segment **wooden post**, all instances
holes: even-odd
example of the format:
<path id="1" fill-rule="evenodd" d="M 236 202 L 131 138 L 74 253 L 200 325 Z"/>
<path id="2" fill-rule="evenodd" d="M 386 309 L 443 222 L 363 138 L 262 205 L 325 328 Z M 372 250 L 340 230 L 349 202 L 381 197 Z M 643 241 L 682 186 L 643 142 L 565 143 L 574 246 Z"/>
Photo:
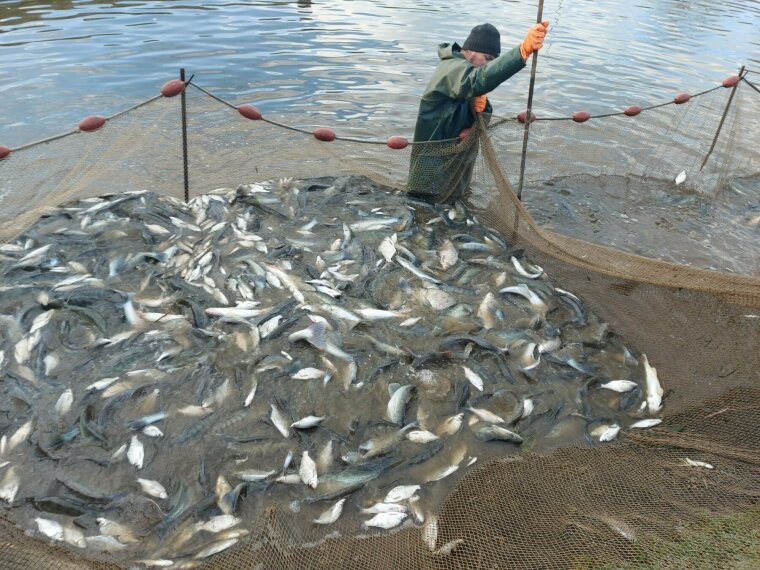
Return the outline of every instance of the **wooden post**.
<path id="1" fill-rule="evenodd" d="M 530 82 L 526 114 L 525 117 L 525 124 L 523 146 L 521 160 L 520 173 L 517 197 L 521 200 L 523 185 L 527 151 L 527 147 L 529 135 L 529 130 L 532 114 L 532 104 L 534 87 L 537 65 L 537 59 L 538 53 L 534 51 L 533 55 Z M 536 23 L 541 23 L 542 19 L 543 0 L 539 0 Z"/>

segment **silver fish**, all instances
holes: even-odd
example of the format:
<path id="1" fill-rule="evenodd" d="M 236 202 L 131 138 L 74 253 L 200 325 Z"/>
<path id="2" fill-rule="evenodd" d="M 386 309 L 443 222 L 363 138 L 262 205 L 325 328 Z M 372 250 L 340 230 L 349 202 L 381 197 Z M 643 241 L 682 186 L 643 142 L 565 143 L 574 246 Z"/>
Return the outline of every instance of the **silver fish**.
<path id="1" fill-rule="evenodd" d="M 343 498 L 338 501 L 329 509 L 323 512 L 317 519 L 313 519 L 312 523 L 313 522 L 316 524 L 325 525 L 334 523 L 339 518 L 342 513 L 344 504 L 347 498 Z"/>
<path id="2" fill-rule="evenodd" d="M 157 498 L 164 499 L 169 498 L 165 488 L 159 482 L 152 480 L 137 478 L 137 482 L 141 487 L 144 492 L 149 495 Z"/>
<path id="3" fill-rule="evenodd" d="M 386 495 L 384 502 L 387 503 L 398 503 L 407 500 L 416 494 L 422 486 L 418 485 L 399 485 L 390 490 Z"/>
<path id="4" fill-rule="evenodd" d="M 199 521 L 195 527 L 195 531 L 207 531 L 215 534 L 229 529 L 241 523 L 241 519 L 232 515 L 218 515 L 206 521 Z"/>
<path id="5" fill-rule="evenodd" d="M 533 269 L 533 273 L 529 272 L 519 261 L 516 257 L 512 256 L 510 259 L 516 271 L 521 275 L 530 279 L 536 279 L 540 277 L 543 273 L 543 269 L 539 266 L 535 266 Z"/>
<path id="6" fill-rule="evenodd" d="M 536 310 L 542 312 L 546 310 L 546 305 L 544 301 L 525 284 L 518 284 L 520 285 L 506 287 L 499 290 L 500 293 L 510 293 L 519 295 L 527 299 Z"/>
<path id="7" fill-rule="evenodd" d="M 64 530 L 62 526 L 59 522 L 52 520 L 38 517 L 34 519 L 40 532 L 49 538 L 55 541 L 64 541 Z"/>
<path id="8" fill-rule="evenodd" d="M 474 387 L 480 391 L 483 391 L 483 385 L 484 387 L 483 381 L 481 377 L 466 366 L 462 366 L 464 372 L 467 379 Z"/>
<path id="9" fill-rule="evenodd" d="M 144 447 L 136 435 L 133 435 L 127 453 L 127 457 L 130 463 L 138 469 L 142 469 L 144 458 Z"/>
<path id="10" fill-rule="evenodd" d="M 646 419 L 639 420 L 628 426 L 633 429 L 640 428 L 638 429 L 652 427 L 660 424 L 662 421 L 661 419 L 650 418 Z"/>
<path id="11" fill-rule="evenodd" d="M 322 416 L 320 417 L 311 415 L 300 419 L 289 426 L 294 427 L 298 429 L 308 429 L 316 426 L 320 424 L 327 416 Z"/>
<path id="12" fill-rule="evenodd" d="M 266 479 L 277 472 L 273 470 L 267 471 L 258 470 L 254 469 L 248 469 L 246 470 L 235 472 L 235 476 L 244 481 L 251 482 L 261 481 Z"/>
<path id="13" fill-rule="evenodd" d="M 6 472 L 0 484 L 0 499 L 12 504 L 19 489 L 20 484 L 20 480 L 15 471 L 15 469 L 12 465 Z"/>
<path id="14" fill-rule="evenodd" d="M 396 258 L 396 262 L 403 267 L 419 278 L 433 283 L 440 284 L 442 283 L 442 281 L 432 276 L 425 273 L 416 267 L 411 263 L 407 261 L 401 257 L 397 256 Z"/>
<path id="15" fill-rule="evenodd" d="M 283 413 L 275 404 L 271 404 L 271 412 L 270 417 L 274 425 L 284 438 L 289 438 L 290 432 L 289 425 Z"/>
<path id="16" fill-rule="evenodd" d="M 601 388 L 607 389 L 622 393 L 627 392 L 632 390 L 638 386 L 638 384 L 634 382 L 626 380 L 614 380 L 601 384 Z"/>
<path id="17" fill-rule="evenodd" d="M 656 369 L 650 365 L 645 354 L 642 354 L 642 357 L 645 370 L 645 376 L 647 391 L 647 400 L 648 408 L 650 413 L 656 413 L 662 408 L 662 400 L 663 390 L 658 378 Z"/>
<path id="18" fill-rule="evenodd" d="M 482 441 L 502 441 L 519 444 L 523 443 L 523 438 L 518 434 L 504 428 L 493 425 L 485 426 L 478 429 L 475 434 L 478 439 Z"/>
<path id="19" fill-rule="evenodd" d="M 411 385 L 406 385 L 395 390 L 391 396 L 387 405 L 387 417 L 394 423 L 401 425 L 403 422 L 406 407 L 412 397 L 415 388 Z"/>
<path id="20" fill-rule="evenodd" d="M 368 527 L 375 527 L 383 529 L 390 529 L 395 527 L 402 523 L 408 516 L 407 513 L 401 512 L 390 512 L 386 513 L 379 513 L 364 523 Z"/>
<path id="21" fill-rule="evenodd" d="M 239 538 L 233 538 L 231 539 L 225 540 L 218 542 L 212 544 L 200 550 L 194 557 L 197 560 L 208 558 L 208 557 L 223 551 L 229 548 L 238 542 Z"/>
<path id="22" fill-rule="evenodd" d="M 302 482 L 306 485 L 312 488 L 316 488 L 318 484 L 318 476 L 316 468 L 316 463 L 312 460 L 307 451 L 304 451 L 302 457 L 299 469 L 299 474 Z"/>

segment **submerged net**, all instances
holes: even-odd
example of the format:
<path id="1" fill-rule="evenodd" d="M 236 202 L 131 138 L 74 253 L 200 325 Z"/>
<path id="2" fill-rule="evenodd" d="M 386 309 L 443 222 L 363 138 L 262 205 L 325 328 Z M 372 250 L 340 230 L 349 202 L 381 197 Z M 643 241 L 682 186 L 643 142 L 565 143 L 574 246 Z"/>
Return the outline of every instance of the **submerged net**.
<path id="1" fill-rule="evenodd" d="M 760 192 L 760 95 L 742 81 L 736 89 L 715 88 L 681 105 L 669 104 L 631 116 L 595 117 L 585 123 L 541 119 L 531 125 L 522 202 L 515 198 L 524 124 L 499 116 L 478 125 L 465 140 L 417 146 L 416 152 L 456 165 L 465 150 L 479 147 L 467 201 L 475 215 L 544 268 L 555 284 L 573 292 L 601 319 L 655 364 L 666 392 L 663 424 L 603 446 L 523 453 L 471 468 L 440 507 L 435 548 L 430 548 L 420 527 L 356 538 L 337 521 L 337 535 L 326 539 L 324 530 L 294 524 L 295 514 L 269 508 L 244 543 L 209 560 L 208 568 L 734 568 L 760 565 L 760 383 L 760 274 L 757 209 Z M 55 205 L 88 197 L 142 189 L 182 199 L 184 174 L 179 99 L 158 98 L 116 117 L 96 132 L 79 132 L 17 150 L 0 162 L 0 241 L 10 241 Z M 219 188 L 284 177 L 306 178 L 361 174 L 382 185 L 404 188 L 412 147 L 394 151 L 384 144 L 391 131 L 370 142 L 344 138 L 325 143 L 296 128 L 243 118 L 228 105 L 191 84 L 187 89 L 189 197 Z M 100 568 L 110 566 L 26 536 L 4 515 L 0 517 L 0 565 L 4 568 Z M 685 459 L 711 464 L 712 468 L 688 465 Z M 683 171 L 685 182 L 673 182 Z"/>

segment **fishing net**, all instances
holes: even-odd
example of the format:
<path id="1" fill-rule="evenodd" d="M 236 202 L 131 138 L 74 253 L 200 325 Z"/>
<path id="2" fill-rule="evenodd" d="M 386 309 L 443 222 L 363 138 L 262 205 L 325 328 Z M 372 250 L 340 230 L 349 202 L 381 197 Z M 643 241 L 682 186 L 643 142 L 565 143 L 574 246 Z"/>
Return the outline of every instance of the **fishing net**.
<path id="1" fill-rule="evenodd" d="M 466 181 L 464 156 L 478 153 L 465 199 L 473 214 L 542 266 L 555 284 L 573 292 L 614 331 L 650 358 L 666 390 L 663 424 L 596 448 L 576 447 L 513 455 L 470 468 L 438 510 L 438 532 L 432 547 L 420 527 L 357 538 L 339 519 L 326 538 L 324 530 L 296 524 L 294 513 L 269 508 L 241 544 L 208 560 L 207 568 L 752 568 L 760 566 L 760 484 L 760 287 L 757 198 L 760 193 L 760 94 L 745 80 L 735 88 L 716 87 L 682 104 L 666 103 L 633 116 L 617 113 L 583 122 L 539 117 L 531 126 L 521 203 L 517 198 L 524 125 L 512 117 L 482 119 L 464 139 L 392 149 L 384 141 L 398 132 L 379 132 L 373 141 L 343 135 L 328 143 L 309 134 L 316 125 L 246 119 L 228 104 L 191 83 L 186 90 L 188 195 L 192 197 L 219 188 L 279 178 L 364 175 L 382 186 L 405 188 L 412 153 L 429 159 L 428 179 L 451 167 Z M 109 120 L 103 129 L 77 132 L 17 149 L 0 163 L 0 241 L 10 241 L 57 204 L 126 191 L 146 190 L 183 199 L 184 169 L 180 98 L 157 97 Z M 83 559 L 74 551 L 49 545 L 24 534 L 4 511 L 0 519 L 0 567 L 5 568 L 103 568 L 116 566 Z"/>

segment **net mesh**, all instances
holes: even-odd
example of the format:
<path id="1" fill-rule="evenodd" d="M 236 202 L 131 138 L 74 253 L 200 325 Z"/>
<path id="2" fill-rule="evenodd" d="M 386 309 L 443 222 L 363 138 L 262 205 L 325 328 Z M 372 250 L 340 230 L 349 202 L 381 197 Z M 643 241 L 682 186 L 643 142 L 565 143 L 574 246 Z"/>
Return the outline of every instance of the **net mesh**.
<path id="1" fill-rule="evenodd" d="M 756 200 L 760 160 L 758 95 L 742 83 L 736 90 L 717 88 L 681 105 L 666 105 L 634 117 L 616 115 L 578 124 L 570 120 L 539 120 L 531 125 L 523 203 L 514 196 L 525 125 L 503 116 L 479 123 L 464 141 L 418 146 L 415 152 L 456 165 L 466 149 L 479 148 L 467 200 L 474 213 L 546 269 L 554 282 L 573 291 L 595 313 L 654 362 L 667 393 L 664 424 L 601 448 L 572 448 L 509 457 L 470 470 L 438 510 L 438 536 L 431 550 L 420 527 L 374 536 L 347 538 L 351 531 L 336 522 L 335 535 L 293 524 L 292 513 L 269 509 L 241 546 L 213 557 L 208 568 L 754 568 L 760 566 L 760 383 L 760 279 L 758 275 L 756 226 L 746 225 L 756 238 L 734 252 L 744 263 L 708 269 L 710 263 L 676 263 L 679 241 L 651 240 L 649 250 L 635 239 L 647 228 L 620 222 L 620 211 L 634 211 L 646 191 L 654 202 L 665 188 L 674 193 L 674 177 L 684 171 L 687 182 L 676 191 L 685 197 L 695 196 L 718 211 L 736 194 Z M 109 120 L 105 128 L 89 133 L 79 132 L 17 150 L 0 163 L 0 241 L 11 240 L 52 207 L 68 201 L 143 188 L 182 199 L 184 191 L 179 99 L 158 98 Z M 283 177 L 309 178 L 363 173 L 379 184 L 400 188 L 405 186 L 412 149 L 392 150 L 381 142 L 395 133 L 378 132 L 378 141 L 336 140 L 328 144 L 298 130 L 263 121 L 250 121 L 191 84 L 187 89 L 189 189 L 190 197 L 218 188 Z M 30 538 L 0 513 L 0 568 L 76 569 L 116 567 Z M 560 201 L 564 191 L 614 194 L 612 201 L 595 212 L 601 232 L 594 233 L 583 221 L 573 228 L 553 222 L 539 224 L 536 218 Z M 710 228 L 710 247 L 734 246 L 719 228 Z M 625 229 L 627 238 L 611 247 L 610 236 Z M 714 469 L 689 466 L 686 459 L 710 463 Z M 681 205 L 664 204 L 672 215 Z"/>

